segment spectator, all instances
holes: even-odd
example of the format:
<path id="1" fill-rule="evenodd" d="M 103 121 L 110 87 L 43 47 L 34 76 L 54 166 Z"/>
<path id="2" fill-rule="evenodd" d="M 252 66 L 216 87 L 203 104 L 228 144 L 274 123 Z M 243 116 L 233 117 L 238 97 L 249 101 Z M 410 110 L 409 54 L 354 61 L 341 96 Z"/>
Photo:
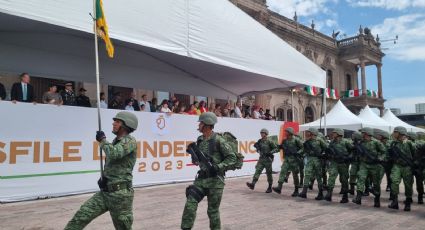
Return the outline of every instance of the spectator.
<path id="1" fill-rule="evenodd" d="M 179 111 L 176 113 L 181 114 L 186 114 L 184 115 L 188 114 L 186 111 L 186 106 L 184 104 L 180 104 L 180 106 L 179 106 L 177 111 Z"/>
<path id="2" fill-rule="evenodd" d="M 264 119 L 264 112 L 263 108 L 261 108 L 259 109 L 260 119 Z"/>
<path id="3" fill-rule="evenodd" d="M 128 105 L 130 100 L 132 103 L 133 108 L 134 110 L 132 111 L 138 111 L 142 110 L 140 108 L 140 104 L 136 98 L 136 93 L 134 92 L 132 92 L 130 98 L 125 101 L 125 104 Z"/>
<path id="4" fill-rule="evenodd" d="M 199 109 L 201 114 L 207 112 L 208 112 L 208 108 L 207 110 L 205 101 L 201 101 L 199 104 Z"/>
<path id="5" fill-rule="evenodd" d="M 16 101 L 23 102 L 35 102 L 35 98 L 33 86 L 31 85 L 30 84 L 30 77 L 28 73 L 22 73 L 20 76 L 21 82 L 17 83 L 14 83 L 11 90 L 11 99 L 13 103 L 16 103 Z"/>
<path id="6" fill-rule="evenodd" d="M 50 85 L 49 88 L 49 90 L 43 94 L 42 99 L 42 103 L 47 104 L 49 104 L 62 105 L 63 103 L 61 95 L 58 93 L 57 92 L 57 86 L 55 85 Z"/>
<path id="7" fill-rule="evenodd" d="M 122 100 L 121 94 L 122 93 L 119 92 L 115 93 L 113 98 L 110 102 L 108 106 L 109 109 L 114 109 L 123 110 L 125 107 Z"/>
<path id="8" fill-rule="evenodd" d="M 0 101 L 3 100 L 7 99 L 6 98 L 6 91 L 4 86 L 1 82 L 0 84 Z"/>
<path id="9" fill-rule="evenodd" d="M 188 110 L 187 114 L 192 115 L 199 115 L 198 112 L 198 110 L 195 104 L 191 104 L 190 108 Z"/>
<path id="10" fill-rule="evenodd" d="M 133 101 L 131 100 L 127 100 L 127 104 L 126 105 L 125 110 L 132 111 L 136 111 L 134 110 Z"/>
<path id="11" fill-rule="evenodd" d="M 230 113 L 229 117 L 234 118 L 236 118 L 236 114 L 234 109 L 233 108 L 230 112 Z"/>
<path id="12" fill-rule="evenodd" d="M 142 112 L 143 111 L 144 111 L 145 104 L 143 104 L 140 106 Z"/>
<path id="13" fill-rule="evenodd" d="M 75 94 L 73 90 L 73 83 L 71 82 L 67 82 L 65 85 L 65 91 L 64 89 L 61 93 L 61 96 L 63 101 L 63 105 L 74 106 L 76 105 L 76 98 Z"/>
<path id="14" fill-rule="evenodd" d="M 156 98 L 152 98 L 152 100 L 150 104 L 150 111 L 153 112 L 157 112 L 158 110 L 158 99 Z"/>
<path id="15" fill-rule="evenodd" d="M 221 117 L 222 116 L 221 111 L 221 105 L 220 104 L 216 104 L 215 107 L 214 112 L 217 117 Z"/>
<path id="16" fill-rule="evenodd" d="M 209 111 L 215 111 L 216 106 L 215 102 L 211 102 L 209 107 L 208 110 Z"/>
<path id="17" fill-rule="evenodd" d="M 225 117 L 230 117 L 230 114 L 231 108 L 229 103 L 226 103 L 224 109 L 223 107 L 222 116 Z"/>
<path id="18" fill-rule="evenodd" d="M 243 114 L 242 118 L 243 117 L 244 118 L 248 118 L 246 117 L 251 118 L 251 110 L 250 106 L 248 106 L 244 109 Z"/>
<path id="19" fill-rule="evenodd" d="M 272 120 L 273 118 L 271 114 L 270 113 L 270 109 L 266 109 L 266 111 L 264 115 L 264 119 L 267 120 Z"/>
<path id="20" fill-rule="evenodd" d="M 178 101 L 176 101 L 173 103 L 173 107 L 171 108 L 172 112 L 177 113 L 179 112 L 180 105 L 180 101 L 176 100 Z"/>
<path id="21" fill-rule="evenodd" d="M 79 92 L 79 96 L 76 98 L 76 102 L 77 106 L 86 107 L 91 107 L 90 98 L 85 95 L 86 91 L 84 88 L 80 88 Z"/>
<path id="22" fill-rule="evenodd" d="M 240 103 L 236 103 L 235 109 L 234 110 L 235 114 L 235 118 L 242 118 L 241 106 Z"/>
<path id="23" fill-rule="evenodd" d="M 168 99 L 168 106 L 169 108 L 173 108 L 174 104 L 177 100 L 176 96 L 173 95 L 169 101 Z"/>
<path id="24" fill-rule="evenodd" d="M 144 110 L 140 110 L 146 112 L 151 112 L 151 109 L 150 104 L 147 98 L 147 95 L 143 94 L 145 95 L 142 95 L 142 99 L 140 103 L 140 107 L 142 105 L 146 105 L 144 106 Z"/>
<path id="25" fill-rule="evenodd" d="M 260 119 L 261 117 L 260 118 L 259 108 L 258 106 L 254 106 L 253 109 L 252 118 L 255 119 Z"/>
<path id="26" fill-rule="evenodd" d="M 173 112 L 169 109 L 168 105 L 169 107 L 169 102 L 167 100 L 163 100 L 163 102 L 161 104 L 160 112 L 163 113 L 169 113 Z"/>
<path id="27" fill-rule="evenodd" d="M 106 101 L 106 97 L 104 92 L 101 92 L 100 95 L 100 108 L 102 108 L 107 109 L 108 107 L 108 105 Z"/>

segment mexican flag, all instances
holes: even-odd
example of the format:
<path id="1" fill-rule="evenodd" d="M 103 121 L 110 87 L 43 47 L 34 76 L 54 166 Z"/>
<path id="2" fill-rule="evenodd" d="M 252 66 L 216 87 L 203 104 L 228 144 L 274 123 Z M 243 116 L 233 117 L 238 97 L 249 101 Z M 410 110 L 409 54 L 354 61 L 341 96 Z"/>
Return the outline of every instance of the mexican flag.
<path id="1" fill-rule="evenodd" d="M 306 85 L 305 90 L 309 96 L 310 95 L 314 96 L 317 95 L 319 93 L 319 89 L 317 87 L 311 86 L 307 86 Z"/>
<path id="2" fill-rule="evenodd" d="M 338 91 L 334 89 L 328 89 L 328 93 L 329 97 L 333 99 L 337 99 L 339 98 Z"/>
<path id="3" fill-rule="evenodd" d="M 358 97 L 359 95 L 359 90 L 357 89 L 355 90 L 350 90 L 346 91 L 344 96 L 347 97 Z"/>
<path id="4" fill-rule="evenodd" d="M 106 21 L 105 14 L 104 16 L 103 4 L 102 0 L 96 0 L 96 17 L 97 35 L 103 39 L 106 45 L 106 49 L 109 57 L 113 59 L 114 53 L 114 47 L 109 37 L 108 31 L 108 27 Z"/>

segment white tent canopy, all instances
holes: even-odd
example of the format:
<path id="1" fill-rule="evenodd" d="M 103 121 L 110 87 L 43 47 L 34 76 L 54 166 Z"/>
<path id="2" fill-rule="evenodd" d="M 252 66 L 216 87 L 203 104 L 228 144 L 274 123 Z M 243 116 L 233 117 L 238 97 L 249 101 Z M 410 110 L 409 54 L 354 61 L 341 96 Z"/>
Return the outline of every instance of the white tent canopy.
<path id="1" fill-rule="evenodd" d="M 364 125 L 365 126 L 372 128 L 380 129 L 389 132 L 391 132 L 393 127 L 392 126 L 392 125 L 380 117 L 375 113 L 371 110 L 371 108 L 367 105 L 366 107 L 361 110 L 359 115 L 357 116 L 365 122 Z"/>
<path id="2" fill-rule="evenodd" d="M 259 91 L 278 89 L 302 85 L 312 85 L 325 88 L 325 72 L 304 56 L 242 11 L 226 0 L 205 1 L 199 0 L 129 0 L 125 1 L 105 0 L 104 5 L 110 34 L 113 39 L 116 53 L 114 59 L 107 59 L 103 43 L 100 50 L 101 58 L 101 83 L 119 86 L 133 87 L 224 98 L 230 98 Z M 13 73 L 28 72 L 33 75 L 60 79 L 90 82 L 95 82 L 93 28 L 93 22 L 89 15 L 93 8 L 92 1 L 84 0 L 0 0 L 0 71 Z"/>
<path id="3" fill-rule="evenodd" d="M 397 117 L 388 109 L 387 108 L 384 114 L 383 119 L 389 123 L 393 126 L 393 128 L 397 126 L 401 126 L 405 127 L 408 131 L 417 132 L 422 131 L 420 132 L 424 132 L 425 130 L 411 125 L 401 120 Z"/>
<path id="4" fill-rule="evenodd" d="M 338 101 L 335 105 L 326 115 L 326 128 L 339 128 L 356 131 L 363 127 L 364 121 L 355 115 L 345 107 L 341 101 Z M 300 131 L 304 131 L 311 127 L 316 128 L 324 128 L 324 118 L 319 119 L 310 123 L 304 124 L 300 126 Z"/>

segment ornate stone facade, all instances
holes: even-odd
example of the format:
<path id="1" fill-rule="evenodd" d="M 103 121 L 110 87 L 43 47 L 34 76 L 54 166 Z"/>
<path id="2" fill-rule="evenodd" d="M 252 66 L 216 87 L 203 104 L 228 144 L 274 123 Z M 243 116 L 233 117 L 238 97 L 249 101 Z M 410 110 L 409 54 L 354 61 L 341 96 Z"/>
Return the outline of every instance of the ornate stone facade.
<path id="1" fill-rule="evenodd" d="M 267 9 L 266 0 L 229 0 L 234 4 L 263 25 L 327 72 L 327 87 L 338 91 L 340 96 L 347 90 L 361 89 L 363 95 L 359 97 L 343 99 L 343 102 L 355 113 L 368 104 L 369 106 L 379 108 L 382 112 L 383 108 L 382 80 L 381 71 L 383 54 L 380 48 L 379 38 L 374 38 L 369 29 L 361 27 L 357 36 L 341 40 L 337 40 L 337 34 L 333 33 L 330 37 L 315 30 L 314 22 L 308 27 L 299 23 L 298 24 L 296 12 L 292 20 Z M 322 102 L 322 97 L 307 95 L 303 90 L 294 92 L 292 98 L 290 89 L 286 92 L 279 92 L 256 95 L 255 104 L 271 110 L 280 120 L 292 120 L 292 107 L 294 111 L 294 120 L 301 123 L 309 122 L 320 117 Z M 365 65 L 376 65 L 377 69 L 378 90 L 379 98 L 366 97 Z M 331 99 L 327 99 L 328 111 L 336 102 L 336 100 Z M 358 78 L 359 73 L 362 77 L 361 85 L 359 85 Z"/>

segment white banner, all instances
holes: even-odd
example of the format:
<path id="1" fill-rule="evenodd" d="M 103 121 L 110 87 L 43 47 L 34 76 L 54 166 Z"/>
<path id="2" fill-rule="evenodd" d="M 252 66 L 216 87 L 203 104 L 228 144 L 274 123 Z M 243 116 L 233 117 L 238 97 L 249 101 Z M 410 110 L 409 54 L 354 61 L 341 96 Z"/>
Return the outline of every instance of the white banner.
<path id="1" fill-rule="evenodd" d="M 98 190 L 97 183 L 99 176 L 99 159 L 97 143 L 94 138 L 97 127 L 97 113 L 95 108 L 88 108 L 19 103 L 15 104 L 5 101 L 0 101 L 0 202 L 42 198 L 80 193 Z M 135 112 L 139 120 L 139 128 L 132 134 L 138 140 L 138 151 L 136 164 L 133 173 L 135 186 L 142 186 L 194 180 L 198 168 L 191 165 L 190 157 L 185 152 L 187 145 L 195 140 L 200 134 L 197 130 L 198 125 L 196 116 L 174 114 L 170 116 L 158 113 Z M 227 177 L 247 175 L 253 174 L 256 161 L 258 157 L 253 145 L 260 137 L 259 132 L 261 128 L 266 128 L 270 131 L 270 135 L 279 135 L 283 122 L 226 118 L 220 118 L 215 129 L 218 132 L 230 131 L 238 138 L 240 151 L 245 155 L 245 162 L 242 169 L 228 172 Z M 115 137 L 112 133 L 112 119 L 119 110 L 101 110 L 102 126 L 110 142 Z M 272 169 L 279 171 L 281 163 L 280 157 L 275 157 Z"/>

